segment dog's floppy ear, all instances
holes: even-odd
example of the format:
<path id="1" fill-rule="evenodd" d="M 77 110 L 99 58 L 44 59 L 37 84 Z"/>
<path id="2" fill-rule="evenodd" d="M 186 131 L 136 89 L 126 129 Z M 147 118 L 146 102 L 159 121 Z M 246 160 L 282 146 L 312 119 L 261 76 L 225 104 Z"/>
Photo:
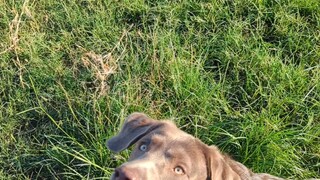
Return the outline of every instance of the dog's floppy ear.
<path id="1" fill-rule="evenodd" d="M 205 180 L 226 180 L 224 179 L 233 180 L 239 180 L 241 179 L 239 175 L 233 170 L 229 164 L 229 163 L 225 156 L 219 151 L 217 147 L 213 146 L 207 146 L 204 150 L 204 154 L 206 159 L 207 175 L 207 179 Z"/>
<path id="2" fill-rule="evenodd" d="M 113 137 L 107 141 L 107 147 L 111 150 L 115 152 L 119 152 L 122 151 L 130 146 L 136 142 L 145 135 L 155 129 L 156 129 L 157 126 L 161 124 L 159 121 L 154 120 L 150 118 L 146 115 L 142 113 L 133 113 L 127 117 L 121 130 L 119 134 Z"/>

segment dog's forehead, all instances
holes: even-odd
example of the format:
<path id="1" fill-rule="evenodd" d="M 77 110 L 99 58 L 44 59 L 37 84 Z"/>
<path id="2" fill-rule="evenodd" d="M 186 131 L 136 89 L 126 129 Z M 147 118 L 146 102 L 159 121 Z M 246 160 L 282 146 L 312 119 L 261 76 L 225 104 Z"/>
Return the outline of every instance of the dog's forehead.
<path id="1" fill-rule="evenodd" d="M 197 149 L 198 141 L 191 135 L 179 129 L 173 122 L 169 121 L 163 121 L 161 126 L 155 130 L 151 132 L 139 141 L 152 142 L 153 145 L 158 145 L 162 146 L 162 150 L 169 150 L 169 152 L 184 152 L 187 148 L 189 153 L 193 150 Z"/>
<path id="2" fill-rule="evenodd" d="M 163 134 L 167 136 L 168 136 L 168 138 L 177 136 L 181 136 L 188 135 L 187 133 L 179 129 L 174 122 L 170 121 L 162 121 L 163 125 L 159 129 L 159 133 Z"/>
<path id="3" fill-rule="evenodd" d="M 158 132 L 152 133 L 148 136 L 146 138 L 151 140 L 154 144 L 159 143 L 165 144 L 169 146 L 174 146 L 172 147 L 180 148 L 194 146 L 195 138 L 192 136 L 182 131 L 178 131 L 174 133 L 170 132 L 160 131 Z"/>
<path id="4" fill-rule="evenodd" d="M 191 135 L 179 129 L 173 124 L 168 124 L 154 132 L 149 134 L 149 136 L 145 138 L 151 139 L 150 140 L 155 144 L 160 144 L 160 143 L 166 146 L 173 148 L 177 151 L 191 148 L 194 149 L 197 144 L 196 138 L 195 138 Z"/>

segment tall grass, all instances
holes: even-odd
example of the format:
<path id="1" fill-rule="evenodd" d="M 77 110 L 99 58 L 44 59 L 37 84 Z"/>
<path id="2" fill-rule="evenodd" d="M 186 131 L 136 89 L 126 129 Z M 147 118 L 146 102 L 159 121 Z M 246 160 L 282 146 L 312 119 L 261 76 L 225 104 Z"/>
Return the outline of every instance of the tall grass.
<path id="1" fill-rule="evenodd" d="M 77 1 L 32 0 L 16 1 L 0 0 L 0 160 L 0 176 L 4 179 L 109 179 L 114 168 L 126 160 L 130 150 L 117 155 L 110 153 L 105 146 L 105 140 L 115 134 L 126 116 L 131 112 L 142 111 L 157 119 L 172 119 L 179 127 L 210 145 L 214 144 L 234 158 L 257 172 L 265 172 L 291 179 L 320 178 L 320 8 L 320 2 L 316 0 L 266 1 L 243 0 L 195 1 Z"/>

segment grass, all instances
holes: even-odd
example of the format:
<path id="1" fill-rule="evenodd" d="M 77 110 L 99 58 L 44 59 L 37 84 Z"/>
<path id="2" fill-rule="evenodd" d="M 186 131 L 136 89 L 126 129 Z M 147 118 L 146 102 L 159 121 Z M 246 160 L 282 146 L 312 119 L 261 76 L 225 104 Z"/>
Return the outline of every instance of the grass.
<path id="1" fill-rule="evenodd" d="M 320 2 L 316 0 L 279 0 L 189 1 L 110 1 L 72 0 L 68 1 L 40 0 L 9 1 L 0 0 L 0 96 L 0 178 L 6 179 L 109 179 L 114 168 L 126 160 L 130 151 L 115 155 L 106 149 L 105 141 L 116 133 L 124 119 L 131 112 L 142 111 L 157 119 L 172 119 L 183 129 L 208 144 L 214 144 L 234 158 L 257 172 L 265 172 L 291 179 L 320 178 Z"/>

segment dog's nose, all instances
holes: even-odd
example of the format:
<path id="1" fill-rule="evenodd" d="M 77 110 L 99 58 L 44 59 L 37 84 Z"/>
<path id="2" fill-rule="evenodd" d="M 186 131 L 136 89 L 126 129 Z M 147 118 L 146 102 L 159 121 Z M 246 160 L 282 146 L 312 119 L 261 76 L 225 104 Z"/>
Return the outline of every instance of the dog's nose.
<path id="1" fill-rule="evenodd" d="M 119 167 L 121 168 L 117 168 L 115 169 L 115 173 L 114 175 L 116 180 L 136 180 L 138 179 L 138 175 L 136 170 L 127 168 L 125 167 Z"/>

